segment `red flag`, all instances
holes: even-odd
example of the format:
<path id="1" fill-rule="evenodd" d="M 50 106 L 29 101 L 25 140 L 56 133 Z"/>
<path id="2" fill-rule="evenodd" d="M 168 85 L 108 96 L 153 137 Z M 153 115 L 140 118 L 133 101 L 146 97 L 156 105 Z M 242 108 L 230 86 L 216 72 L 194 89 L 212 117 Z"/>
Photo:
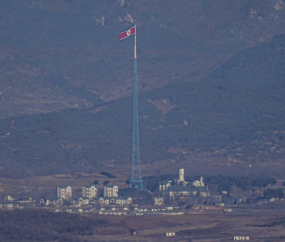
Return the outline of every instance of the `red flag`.
<path id="1" fill-rule="evenodd" d="M 119 33 L 119 40 L 122 40 L 126 38 L 135 34 L 136 33 L 136 29 L 135 26 L 133 26 L 131 27 L 126 30 Z"/>

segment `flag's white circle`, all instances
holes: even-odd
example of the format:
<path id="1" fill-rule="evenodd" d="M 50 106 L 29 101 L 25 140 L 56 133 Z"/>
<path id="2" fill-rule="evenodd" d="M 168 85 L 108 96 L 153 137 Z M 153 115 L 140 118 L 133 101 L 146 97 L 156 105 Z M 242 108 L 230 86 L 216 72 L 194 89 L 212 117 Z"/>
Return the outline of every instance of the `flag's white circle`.
<path id="1" fill-rule="evenodd" d="M 127 32 L 128 37 L 129 36 L 131 32 L 130 28 Z"/>

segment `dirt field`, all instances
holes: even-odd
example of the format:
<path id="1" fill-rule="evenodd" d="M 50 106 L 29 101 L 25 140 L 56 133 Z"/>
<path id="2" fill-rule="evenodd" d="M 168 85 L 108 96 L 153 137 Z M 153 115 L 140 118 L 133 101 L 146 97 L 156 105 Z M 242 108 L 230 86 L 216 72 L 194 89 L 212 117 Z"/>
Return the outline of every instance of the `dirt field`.
<path id="1" fill-rule="evenodd" d="M 106 217 L 110 224 L 109 227 L 96 232 L 95 236 L 84 238 L 88 241 L 182 241 L 195 241 L 204 242 L 227 241 L 231 241 L 233 236 L 249 236 L 251 241 L 277 242 L 285 241 L 285 233 L 284 224 L 272 226 L 273 222 L 284 220 L 285 216 L 285 211 L 272 211 L 260 210 L 258 211 L 236 212 L 229 214 L 216 213 L 200 214 L 189 214 L 178 216 L 142 216 Z M 166 232 L 174 232 L 177 234 L 172 238 L 165 237 Z M 137 235 L 131 235 L 131 231 L 135 231 Z"/>

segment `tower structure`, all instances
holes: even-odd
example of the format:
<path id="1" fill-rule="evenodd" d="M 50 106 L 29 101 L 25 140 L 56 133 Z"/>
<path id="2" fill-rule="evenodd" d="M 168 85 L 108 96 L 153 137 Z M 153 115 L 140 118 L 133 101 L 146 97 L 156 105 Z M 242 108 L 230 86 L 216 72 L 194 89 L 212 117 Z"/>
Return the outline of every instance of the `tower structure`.
<path id="1" fill-rule="evenodd" d="M 139 129 L 138 108 L 138 87 L 137 66 L 137 62 L 136 41 L 136 25 L 134 25 L 126 30 L 119 33 L 119 40 L 122 40 L 133 35 L 134 35 L 135 40 L 134 41 L 134 69 L 133 90 L 133 126 L 132 147 L 132 163 L 130 180 L 130 187 L 132 188 L 143 189 L 143 181 L 141 178 L 140 156 L 139 145 Z"/>
<path id="2" fill-rule="evenodd" d="M 179 177 L 178 182 L 184 182 L 184 170 L 185 169 L 181 168 L 179 170 Z"/>
<path id="3" fill-rule="evenodd" d="M 140 156 L 139 143 L 139 130 L 138 109 L 138 86 L 137 67 L 137 63 L 136 42 L 136 24 L 135 27 L 135 34 L 134 39 L 135 37 L 134 50 L 134 69 L 133 90 L 133 126 L 132 147 L 132 163 L 130 181 L 130 187 L 132 188 L 143 189 L 143 181 L 141 178 Z"/>

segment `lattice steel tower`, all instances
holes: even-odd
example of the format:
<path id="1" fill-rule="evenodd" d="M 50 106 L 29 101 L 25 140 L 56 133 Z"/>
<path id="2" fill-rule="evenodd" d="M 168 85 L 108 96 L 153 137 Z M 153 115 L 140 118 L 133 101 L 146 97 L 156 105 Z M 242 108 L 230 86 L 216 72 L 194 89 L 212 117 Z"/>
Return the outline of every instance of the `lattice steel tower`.
<path id="1" fill-rule="evenodd" d="M 132 153 L 132 163 L 130 181 L 130 187 L 132 188 L 143 189 L 143 181 L 141 178 L 140 156 L 139 145 L 139 130 L 138 109 L 138 86 L 137 67 L 137 63 L 136 42 L 136 34 L 137 30 L 135 25 L 135 34 L 134 39 L 135 37 L 134 52 L 134 69 L 133 90 L 133 122 Z"/>

